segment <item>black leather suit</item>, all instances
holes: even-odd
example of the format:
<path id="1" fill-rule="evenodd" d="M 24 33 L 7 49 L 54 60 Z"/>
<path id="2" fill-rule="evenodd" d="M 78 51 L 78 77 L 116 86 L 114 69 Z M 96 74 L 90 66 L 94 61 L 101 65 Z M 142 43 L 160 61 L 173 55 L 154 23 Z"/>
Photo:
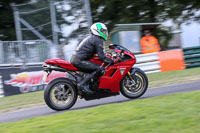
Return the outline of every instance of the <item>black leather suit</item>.
<path id="1" fill-rule="evenodd" d="M 100 66 L 100 65 L 94 63 L 89 61 L 94 55 L 95 54 L 97 54 L 99 58 L 102 62 L 108 63 L 112 63 L 113 61 L 113 60 L 105 56 L 103 50 L 103 40 L 99 37 L 95 35 L 91 35 L 84 39 L 78 46 L 73 54 L 71 59 L 70 61 L 72 65 L 73 65 L 81 71 L 83 72 L 90 73 L 97 71 L 101 72 L 99 71 L 105 70 L 105 68 Z M 100 74 L 99 76 L 101 76 Z"/>

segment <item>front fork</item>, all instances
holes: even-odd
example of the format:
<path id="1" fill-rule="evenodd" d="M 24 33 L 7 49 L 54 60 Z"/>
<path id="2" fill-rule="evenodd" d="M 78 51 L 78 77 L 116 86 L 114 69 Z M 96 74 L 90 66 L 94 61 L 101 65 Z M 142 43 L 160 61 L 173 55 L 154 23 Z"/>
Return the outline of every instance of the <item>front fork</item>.
<path id="1" fill-rule="evenodd" d="M 130 72 L 128 70 L 128 75 L 132 81 L 133 79 L 134 81 L 133 77 L 132 77 Z"/>
<path id="2" fill-rule="evenodd" d="M 131 80 L 132 85 L 134 86 L 136 83 L 136 78 L 134 79 L 131 74 L 132 73 L 128 72 L 128 75 Z M 135 75 L 134 76 L 135 78 Z"/>
<path id="3" fill-rule="evenodd" d="M 135 74 L 136 72 L 137 71 L 141 69 L 139 68 L 135 67 L 131 69 L 128 73 L 128 75 L 134 85 L 137 83 L 137 79 Z"/>

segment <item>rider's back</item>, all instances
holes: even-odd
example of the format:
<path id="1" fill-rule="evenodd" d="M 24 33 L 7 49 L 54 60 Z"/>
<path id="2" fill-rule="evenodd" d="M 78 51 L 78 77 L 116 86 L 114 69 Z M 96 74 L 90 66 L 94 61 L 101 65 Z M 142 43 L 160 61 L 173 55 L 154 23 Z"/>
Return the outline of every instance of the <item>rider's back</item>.
<path id="1" fill-rule="evenodd" d="M 101 40 L 100 37 L 94 35 L 90 35 L 92 36 L 89 36 L 82 41 L 78 46 L 73 54 L 75 56 L 79 57 L 79 58 L 84 60 L 88 60 L 92 58 L 95 53 L 96 55 L 97 50 L 96 52 L 96 47 L 99 47 L 96 45 L 100 45 L 103 44 L 102 38 Z"/>

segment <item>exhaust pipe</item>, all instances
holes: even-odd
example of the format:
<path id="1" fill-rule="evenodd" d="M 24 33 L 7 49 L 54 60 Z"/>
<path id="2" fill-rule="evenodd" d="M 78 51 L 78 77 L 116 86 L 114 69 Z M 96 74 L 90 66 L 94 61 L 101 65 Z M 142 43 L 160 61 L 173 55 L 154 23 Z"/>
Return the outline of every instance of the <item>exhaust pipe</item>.
<path id="1" fill-rule="evenodd" d="M 56 71 L 67 72 L 67 70 L 58 66 L 54 66 L 49 64 L 44 63 L 42 66 L 44 69 L 44 70 L 48 71 L 52 71 L 52 70 Z"/>

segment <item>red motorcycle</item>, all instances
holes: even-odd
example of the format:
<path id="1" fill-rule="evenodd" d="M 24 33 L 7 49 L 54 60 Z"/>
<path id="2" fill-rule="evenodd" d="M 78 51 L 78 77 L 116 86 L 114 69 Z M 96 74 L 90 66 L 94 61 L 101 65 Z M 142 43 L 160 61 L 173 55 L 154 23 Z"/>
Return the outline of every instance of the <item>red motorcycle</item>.
<path id="1" fill-rule="evenodd" d="M 113 58 L 120 58 L 119 62 L 115 64 L 108 64 L 104 63 L 99 60 L 98 56 L 94 56 L 90 61 L 103 66 L 107 69 L 104 75 L 98 79 L 92 79 L 88 85 L 90 89 L 95 92 L 92 94 L 87 94 L 83 91 L 77 87 L 77 83 L 83 79 L 86 73 L 81 72 L 70 63 L 61 59 L 47 59 L 43 65 L 44 70 L 46 73 L 43 78 L 44 81 L 52 71 L 56 71 L 67 72 L 67 78 L 63 77 L 57 78 L 48 83 L 45 89 L 44 94 L 44 98 L 47 105 L 51 108 L 58 111 L 65 110 L 70 108 L 74 105 L 76 101 L 78 96 L 87 100 L 91 100 L 98 99 L 106 97 L 115 96 L 120 94 L 120 92 L 126 97 L 132 99 L 138 98 L 143 95 L 146 91 L 148 87 L 148 79 L 146 75 L 143 71 L 138 68 L 134 68 L 133 66 L 136 62 L 136 59 L 133 53 L 127 49 L 119 45 L 110 45 L 109 47 L 113 52 L 108 55 Z"/>

